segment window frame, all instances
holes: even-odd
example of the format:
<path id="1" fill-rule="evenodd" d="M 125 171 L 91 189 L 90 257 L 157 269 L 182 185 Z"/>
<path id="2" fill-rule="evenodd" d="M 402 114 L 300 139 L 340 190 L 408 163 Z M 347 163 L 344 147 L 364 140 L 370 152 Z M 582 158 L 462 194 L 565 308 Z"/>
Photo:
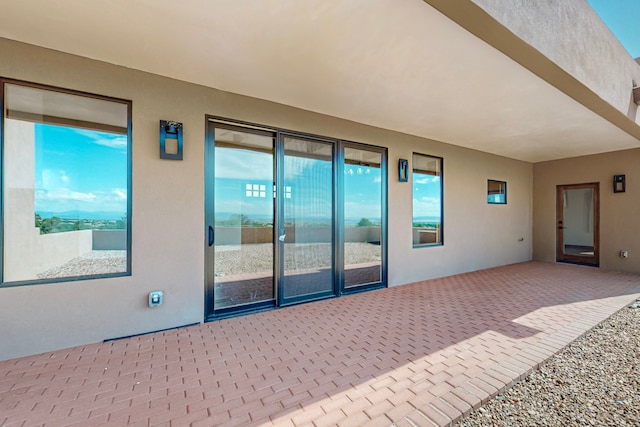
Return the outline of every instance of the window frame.
<path id="1" fill-rule="evenodd" d="M 0 76 L 0 199 L 0 288 L 67 282 L 129 276 L 132 275 L 132 163 L 132 114 L 133 104 L 131 100 L 112 97 L 44 84 L 9 78 Z M 65 94 L 105 101 L 113 102 L 125 105 L 127 110 L 127 124 L 126 128 L 127 146 L 127 158 L 126 163 L 127 177 L 126 252 L 125 271 L 119 272 L 39 279 L 32 279 L 8 282 L 4 282 L 5 252 L 5 226 L 4 222 L 5 202 L 5 163 L 4 152 L 5 146 L 6 90 L 7 85 L 12 85 Z"/>
<path id="2" fill-rule="evenodd" d="M 499 180 L 491 179 L 487 179 L 487 203 L 491 205 L 507 205 L 507 182 Z M 491 183 L 497 183 L 503 191 L 501 192 L 492 192 L 490 187 Z M 504 195 L 503 201 L 494 201 L 490 200 L 490 196 L 497 194 Z"/>
<path id="3" fill-rule="evenodd" d="M 412 204 L 411 210 L 412 212 L 411 228 L 412 238 L 412 248 L 436 247 L 444 245 L 444 159 L 443 157 L 427 154 L 417 152 L 413 152 L 411 159 L 412 163 L 411 168 L 411 174 L 412 196 L 411 200 Z M 415 243 L 413 237 L 414 226 L 413 205 L 415 190 L 414 180 L 415 170 L 414 163 L 415 156 L 420 156 L 438 160 L 439 166 L 439 174 L 440 180 L 439 184 L 440 188 L 440 217 L 439 240 L 433 243 Z"/>

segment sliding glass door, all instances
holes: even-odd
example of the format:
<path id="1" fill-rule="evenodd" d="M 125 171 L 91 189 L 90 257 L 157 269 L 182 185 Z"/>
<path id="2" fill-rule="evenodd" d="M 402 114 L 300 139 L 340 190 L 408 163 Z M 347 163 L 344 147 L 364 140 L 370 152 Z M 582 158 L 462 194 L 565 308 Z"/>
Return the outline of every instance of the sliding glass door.
<path id="1" fill-rule="evenodd" d="M 284 144 L 283 185 L 280 189 L 284 225 L 279 240 L 282 245 L 283 261 L 280 301 L 281 305 L 334 294 L 333 277 L 333 188 L 333 144 L 325 142 L 288 136 L 284 136 Z"/>
<path id="2" fill-rule="evenodd" d="M 344 219 L 343 224 L 344 246 L 344 289 L 347 290 L 369 284 L 380 283 L 382 278 L 383 241 L 382 237 L 383 227 L 383 203 L 382 164 L 383 152 L 356 147 L 344 146 Z"/>
<path id="3" fill-rule="evenodd" d="M 382 287 L 386 286 L 386 150 L 382 148 L 248 125 L 236 125 L 230 122 L 211 119 L 207 126 L 205 201 L 206 280 L 205 307 L 208 320 L 243 312 L 260 310 Z"/>
<path id="4" fill-rule="evenodd" d="M 243 130 L 220 126 L 215 128 L 214 169 L 213 196 L 215 216 L 213 230 L 209 230 L 211 243 L 214 248 L 213 259 L 213 311 L 274 303 L 274 198 L 273 194 L 274 172 L 274 138 L 269 133 Z"/>

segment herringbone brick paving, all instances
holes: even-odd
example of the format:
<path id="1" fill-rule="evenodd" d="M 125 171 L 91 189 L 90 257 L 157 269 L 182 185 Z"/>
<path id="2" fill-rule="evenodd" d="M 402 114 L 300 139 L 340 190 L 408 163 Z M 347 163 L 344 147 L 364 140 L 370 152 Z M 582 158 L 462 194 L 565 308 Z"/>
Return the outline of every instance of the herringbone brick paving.
<path id="1" fill-rule="evenodd" d="M 640 276 L 577 266 L 528 262 L 356 295 L 111 342 L 95 344 L 0 362 L 0 426 L 249 426 L 268 425 L 289 426 L 444 426 L 465 414 L 516 381 L 579 336 L 640 296 Z"/>

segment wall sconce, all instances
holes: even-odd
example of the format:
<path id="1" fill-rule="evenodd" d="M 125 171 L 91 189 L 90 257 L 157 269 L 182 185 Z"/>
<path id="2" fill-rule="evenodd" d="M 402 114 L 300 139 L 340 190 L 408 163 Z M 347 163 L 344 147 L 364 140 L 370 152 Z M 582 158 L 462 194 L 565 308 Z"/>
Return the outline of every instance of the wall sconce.
<path id="1" fill-rule="evenodd" d="M 178 122 L 162 120 L 160 120 L 160 158 L 172 160 L 183 160 L 183 124 Z M 175 150 L 167 150 L 167 139 L 175 139 L 176 143 Z"/>
<path id="2" fill-rule="evenodd" d="M 625 175 L 614 175 L 613 180 L 613 192 L 616 193 L 624 193 L 626 189 L 626 182 L 625 184 L 626 179 Z"/>
<path id="3" fill-rule="evenodd" d="M 400 182 L 407 182 L 408 180 L 408 160 L 404 159 L 399 159 L 398 166 L 398 178 Z"/>

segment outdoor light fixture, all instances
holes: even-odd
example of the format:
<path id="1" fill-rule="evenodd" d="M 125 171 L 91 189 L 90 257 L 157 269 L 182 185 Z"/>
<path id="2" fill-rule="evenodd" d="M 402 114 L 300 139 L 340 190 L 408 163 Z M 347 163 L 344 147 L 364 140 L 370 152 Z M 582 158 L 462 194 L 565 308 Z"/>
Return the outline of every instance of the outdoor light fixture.
<path id="1" fill-rule="evenodd" d="M 407 182 L 408 180 L 408 160 L 404 159 L 399 159 L 398 166 L 398 178 L 400 182 Z"/>
<path id="2" fill-rule="evenodd" d="M 626 189 L 626 182 L 625 175 L 614 175 L 613 180 L 613 192 L 616 193 L 624 193 Z"/>
<path id="3" fill-rule="evenodd" d="M 637 86 L 633 88 L 632 93 L 633 91 L 633 96 L 634 102 L 635 104 L 640 106 L 640 86 Z"/>
<path id="4" fill-rule="evenodd" d="M 160 120 L 160 158 L 172 160 L 183 160 L 183 124 L 178 122 L 172 121 Z M 167 139 L 172 139 L 176 140 L 176 145 L 171 150 L 167 150 Z"/>

